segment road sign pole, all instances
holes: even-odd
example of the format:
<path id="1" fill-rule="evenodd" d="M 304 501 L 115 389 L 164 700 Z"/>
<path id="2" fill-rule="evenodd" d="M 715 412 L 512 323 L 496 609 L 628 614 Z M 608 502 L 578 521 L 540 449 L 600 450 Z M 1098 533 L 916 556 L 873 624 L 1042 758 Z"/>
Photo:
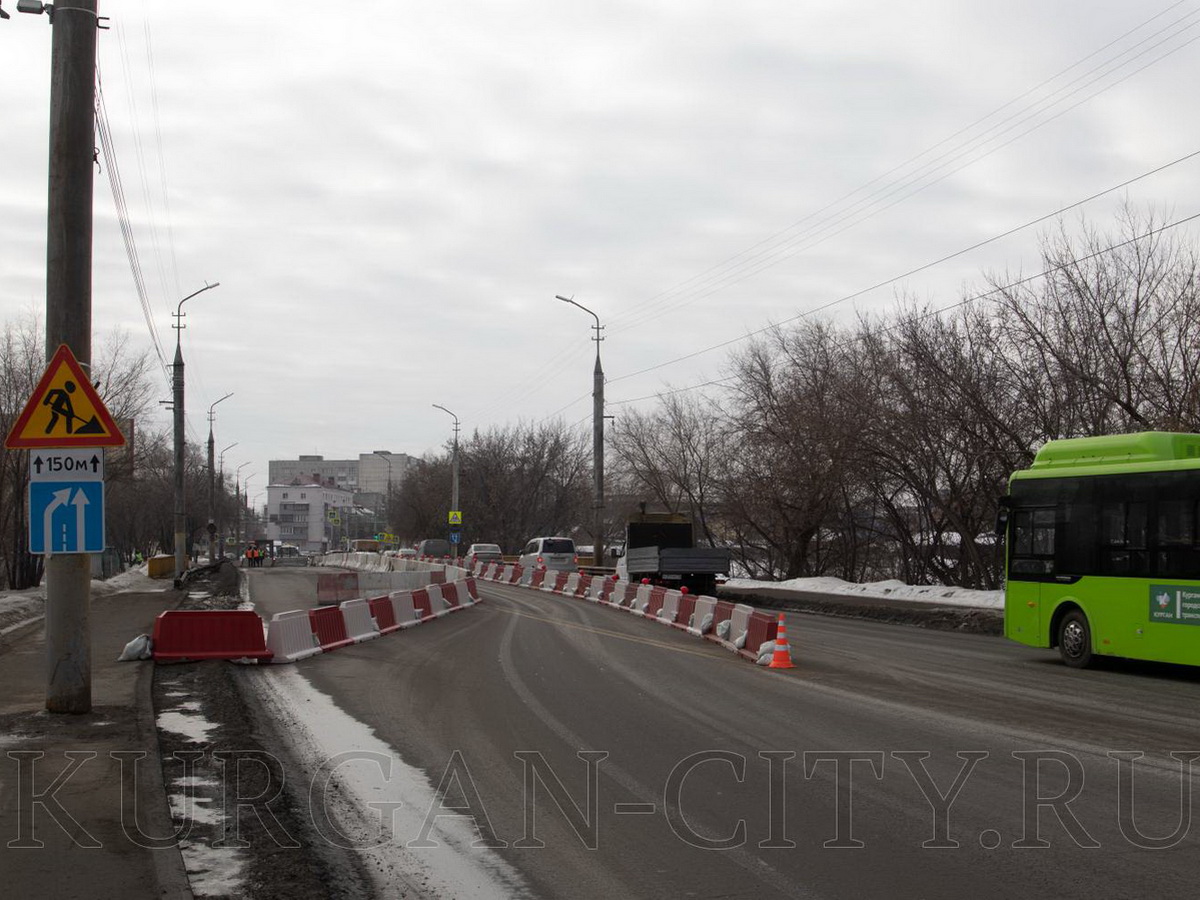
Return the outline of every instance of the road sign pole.
<path id="1" fill-rule="evenodd" d="M 91 362 L 91 288 L 94 139 L 94 93 L 97 27 L 96 0 L 56 0 L 52 30 L 47 263 L 46 354 L 48 362 L 61 344 L 66 344 L 85 367 Z M 52 713 L 86 713 L 91 711 L 90 556 L 82 554 L 60 554 L 45 558 L 46 599 L 46 709 Z"/>

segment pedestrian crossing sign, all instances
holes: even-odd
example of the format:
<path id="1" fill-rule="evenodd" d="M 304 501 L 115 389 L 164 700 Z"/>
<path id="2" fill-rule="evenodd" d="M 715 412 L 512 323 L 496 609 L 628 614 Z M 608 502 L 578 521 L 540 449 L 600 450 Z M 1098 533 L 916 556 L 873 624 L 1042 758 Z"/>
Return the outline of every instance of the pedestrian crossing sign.
<path id="1" fill-rule="evenodd" d="M 13 425 L 5 441 L 6 449 L 22 449 L 61 447 L 104 447 L 124 445 L 125 439 L 77 359 L 66 344 L 62 344 L 54 354 L 30 399 Z"/>

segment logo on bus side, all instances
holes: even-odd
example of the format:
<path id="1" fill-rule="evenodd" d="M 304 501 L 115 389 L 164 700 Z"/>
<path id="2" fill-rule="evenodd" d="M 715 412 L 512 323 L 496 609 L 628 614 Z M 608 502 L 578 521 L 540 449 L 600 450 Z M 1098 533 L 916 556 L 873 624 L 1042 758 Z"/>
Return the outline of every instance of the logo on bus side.
<path id="1" fill-rule="evenodd" d="M 1149 621 L 1158 623 L 1200 625 L 1200 589 L 1184 588 L 1172 585 L 1150 585 L 1150 600 Z"/>

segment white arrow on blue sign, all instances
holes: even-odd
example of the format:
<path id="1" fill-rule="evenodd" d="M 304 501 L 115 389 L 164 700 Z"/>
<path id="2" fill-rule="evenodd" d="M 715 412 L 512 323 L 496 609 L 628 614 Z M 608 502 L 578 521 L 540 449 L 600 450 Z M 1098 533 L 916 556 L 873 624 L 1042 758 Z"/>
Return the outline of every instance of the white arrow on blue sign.
<path id="1" fill-rule="evenodd" d="M 30 484 L 30 553 L 47 555 L 102 552 L 105 546 L 104 519 L 104 486 L 102 482 L 35 482 Z"/>
<path id="2" fill-rule="evenodd" d="M 40 555 L 101 553 L 105 546 L 105 533 L 103 452 L 93 449 L 34 450 L 30 455 L 29 518 L 29 552 Z"/>

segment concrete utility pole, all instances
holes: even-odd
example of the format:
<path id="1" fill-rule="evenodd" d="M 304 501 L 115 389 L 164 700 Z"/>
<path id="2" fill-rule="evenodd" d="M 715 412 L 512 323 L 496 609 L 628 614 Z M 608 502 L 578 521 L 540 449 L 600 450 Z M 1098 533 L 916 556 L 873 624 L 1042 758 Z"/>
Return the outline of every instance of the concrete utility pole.
<path id="1" fill-rule="evenodd" d="M 196 295 L 219 285 L 214 283 L 190 294 L 179 301 L 175 316 L 176 322 L 173 327 L 177 330 L 177 343 L 173 365 L 174 461 L 174 533 L 175 579 L 181 578 L 187 568 L 187 536 L 184 479 L 185 446 L 184 365 L 181 351 L 182 313 L 183 304 Z"/>
<path id="2" fill-rule="evenodd" d="M 431 404 L 436 408 L 446 412 L 452 416 L 454 422 L 453 429 L 454 436 L 453 443 L 452 466 L 452 490 L 451 511 L 459 511 L 459 459 L 458 438 L 460 425 L 458 417 L 450 410 L 437 404 Z M 457 560 L 459 554 L 458 549 L 459 545 L 456 543 L 452 545 L 452 559 Z"/>
<path id="3" fill-rule="evenodd" d="M 215 518 L 215 448 L 213 427 L 215 419 L 215 406 L 232 396 L 233 391 L 225 395 L 210 405 L 208 414 L 209 430 L 207 446 L 208 481 L 207 511 L 209 540 L 209 563 L 214 562 L 216 555 L 217 529 Z"/>
<path id="4" fill-rule="evenodd" d="M 98 22 L 96 0 L 62 0 L 55 5 L 52 21 L 52 40 L 47 251 L 46 358 L 49 363 L 60 344 L 66 343 L 82 366 L 91 372 L 91 307 L 95 68 Z M 86 713 L 91 711 L 90 556 L 82 553 L 46 555 L 45 562 L 46 709 L 52 713 Z"/>
<path id="5" fill-rule="evenodd" d="M 594 467 L 594 552 L 593 566 L 603 565 L 604 541 L 604 381 L 600 352 L 600 343 L 603 339 L 601 332 L 603 327 L 597 314 L 570 298 L 556 295 L 556 299 L 573 305 L 592 315 L 595 320 L 595 331 L 596 353 L 593 382 L 593 445 Z"/>

